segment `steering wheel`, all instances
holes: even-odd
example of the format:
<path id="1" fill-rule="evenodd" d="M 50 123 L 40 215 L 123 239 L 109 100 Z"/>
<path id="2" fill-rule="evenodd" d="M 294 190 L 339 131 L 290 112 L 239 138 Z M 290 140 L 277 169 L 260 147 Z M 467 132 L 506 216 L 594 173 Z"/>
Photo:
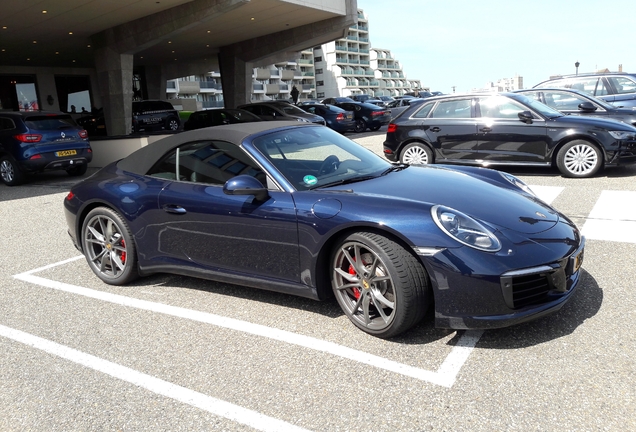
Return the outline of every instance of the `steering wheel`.
<path id="1" fill-rule="evenodd" d="M 338 157 L 334 155 L 330 155 L 323 161 L 320 167 L 318 174 L 319 176 L 331 173 L 337 170 L 340 164 Z"/>

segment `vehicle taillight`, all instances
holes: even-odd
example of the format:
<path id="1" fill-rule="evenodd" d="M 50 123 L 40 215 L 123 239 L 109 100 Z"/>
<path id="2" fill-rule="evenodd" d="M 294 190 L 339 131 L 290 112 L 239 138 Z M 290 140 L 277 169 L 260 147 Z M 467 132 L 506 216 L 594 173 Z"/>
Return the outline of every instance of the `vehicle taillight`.
<path id="1" fill-rule="evenodd" d="M 385 114 L 385 112 L 383 111 L 372 111 L 371 114 L 372 117 L 381 116 Z"/>
<path id="2" fill-rule="evenodd" d="M 34 160 L 41 159 L 42 157 L 42 155 L 40 154 L 36 154 L 29 157 L 29 160 Z"/>
<path id="3" fill-rule="evenodd" d="M 14 138 L 22 142 L 29 143 L 39 142 L 42 138 L 42 135 L 36 134 L 20 134 L 18 135 L 14 135 Z"/>
<path id="4" fill-rule="evenodd" d="M 86 130 L 80 130 L 78 133 L 78 134 L 80 137 L 80 138 L 84 139 L 88 137 L 88 134 Z"/>
<path id="5" fill-rule="evenodd" d="M 397 128 L 397 124 L 391 123 L 388 125 L 387 132 L 387 133 L 391 133 L 396 132 Z"/>
<path id="6" fill-rule="evenodd" d="M 343 113 L 338 113 L 337 118 L 336 116 L 336 121 L 346 120 L 345 119 L 345 117 Z"/>
<path id="7" fill-rule="evenodd" d="M 70 200 L 69 201 L 73 199 L 74 197 L 74 193 L 71 191 L 70 190 L 66 197 L 66 200 Z"/>

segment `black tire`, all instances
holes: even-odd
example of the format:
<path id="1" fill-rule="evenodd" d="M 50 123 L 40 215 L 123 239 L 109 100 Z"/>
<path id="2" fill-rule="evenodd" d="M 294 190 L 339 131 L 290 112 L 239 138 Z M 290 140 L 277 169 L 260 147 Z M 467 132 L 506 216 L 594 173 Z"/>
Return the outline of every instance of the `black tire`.
<path id="1" fill-rule="evenodd" d="M 178 119 L 174 117 L 170 117 L 166 122 L 166 129 L 173 131 L 177 131 L 179 128 L 180 124 Z"/>
<path id="2" fill-rule="evenodd" d="M 367 127 L 366 128 L 366 124 L 363 119 L 359 119 L 355 121 L 355 125 L 354 130 L 356 133 L 361 133 L 365 131 Z"/>
<path id="3" fill-rule="evenodd" d="M 3 155 L 5 156 L 0 157 L 0 177 L 4 183 L 8 186 L 14 186 L 22 184 L 25 180 L 26 176 L 23 172 L 19 167 L 14 159 L 7 155 Z"/>
<path id="4" fill-rule="evenodd" d="M 122 285 L 130 282 L 138 277 L 137 258 L 136 248 L 129 227 L 118 213 L 106 207 L 97 207 L 89 212 L 84 221 L 81 232 L 82 248 L 90 268 L 105 283 L 113 285 Z"/>
<path id="5" fill-rule="evenodd" d="M 81 176 L 85 174 L 87 172 L 87 168 L 88 168 L 87 164 L 83 164 L 72 167 L 66 170 L 69 176 L 73 176 L 73 177 L 77 176 Z"/>
<path id="6" fill-rule="evenodd" d="M 423 144 L 419 143 L 411 143 L 405 146 L 400 155 L 400 162 L 405 164 L 414 165 L 418 165 L 433 164 L 434 162 L 433 154 L 429 147 Z"/>
<path id="7" fill-rule="evenodd" d="M 383 235 L 367 232 L 356 232 L 344 238 L 333 252 L 331 260 L 332 288 L 339 304 L 347 316 L 358 328 L 371 335 L 382 338 L 390 338 L 406 331 L 422 320 L 428 307 L 429 297 L 429 285 L 426 271 L 418 259 L 397 243 Z"/>
<path id="8" fill-rule="evenodd" d="M 599 148 L 590 142 L 583 140 L 575 140 L 566 144 L 558 151 L 556 160 L 558 168 L 564 177 L 579 178 L 584 178 L 593 176 L 600 170 L 603 165 L 603 159 L 602 154 Z"/>

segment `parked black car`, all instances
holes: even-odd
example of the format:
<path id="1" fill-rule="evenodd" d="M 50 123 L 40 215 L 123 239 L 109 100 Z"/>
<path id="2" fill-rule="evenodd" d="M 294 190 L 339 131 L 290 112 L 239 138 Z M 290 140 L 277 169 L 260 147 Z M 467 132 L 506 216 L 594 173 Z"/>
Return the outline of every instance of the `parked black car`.
<path id="1" fill-rule="evenodd" d="M 269 121 L 288 120 L 303 122 L 309 122 L 317 124 L 325 125 L 326 123 L 322 117 L 309 113 L 294 105 L 284 101 L 269 101 L 267 102 L 260 102 L 242 105 L 238 106 L 239 109 L 245 110 L 257 116 L 262 120 Z"/>
<path id="2" fill-rule="evenodd" d="M 632 108 L 620 108 L 588 94 L 577 90 L 567 89 L 558 89 L 543 88 L 539 89 L 527 89 L 514 91 L 539 101 L 565 114 L 601 117 L 621 121 L 636 126 L 636 110 Z"/>
<path id="3" fill-rule="evenodd" d="M 304 104 L 299 107 L 309 113 L 317 115 L 321 117 L 325 120 L 327 126 L 336 131 L 344 133 L 355 129 L 355 122 L 353 112 L 345 110 L 334 105 L 322 104 Z"/>
<path id="4" fill-rule="evenodd" d="M 433 97 L 409 108 L 390 123 L 384 145 L 384 154 L 390 160 L 411 164 L 444 163 L 449 162 L 489 166 L 497 165 L 557 166 L 563 175 L 569 177 L 590 177 L 603 167 L 636 162 L 636 127 L 617 121 L 579 116 L 567 116 L 537 101 L 516 93 L 475 94 Z"/>
<path id="5" fill-rule="evenodd" d="M 351 98 L 352 99 L 357 102 L 365 102 L 370 99 L 377 99 L 373 96 L 368 94 L 354 94 L 356 95 L 352 95 Z"/>
<path id="6" fill-rule="evenodd" d="M 620 107 L 636 107 L 636 74 L 624 73 L 584 73 L 586 74 L 569 75 L 561 76 L 549 79 L 534 86 L 534 88 L 564 88 L 578 90 L 599 98 Z"/>
<path id="7" fill-rule="evenodd" d="M 51 170 L 65 170 L 70 176 L 78 176 L 83 175 L 92 159 L 92 150 L 90 146 L 86 130 L 79 127 L 69 114 L 54 112 L 34 111 L 36 112 L 0 112 L 0 177 L 5 184 L 9 186 L 19 185 L 24 181 L 27 174 Z"/>
<path id="8" fill-rule="evenodd" d="M 347 111 L 351 111 L 354 113 L 355 125 L 354 132 L 363 132 L 368 128 L 374 131 L 389 123 L 391 118 L 390 111 L 373 104 L 356 102 L 342 102 L 335 105 Z"/>
<path id="9" fill-rule="evenodd" d="M 259 117 L 245 110 L 237 109 L 214 108 L 212 109 L 204 110 L 193 112 L 184 124 L 184 131 L 192 130 L 206 127 L 217 126 L 225 124 L 245 123 L 247 122 L 262 121 Z"/>
<path id="10" fill-rule="evenodd" d="M 132 133 L 152 131 L 160 131 L 162 130 L 177 131 L 181 124 L 180 118 L 178 112 L 170 102 L 158 100 L 146 100 L 142 101 L 133 101 L 132 106 L 133 117 L 132 122 Z"/>

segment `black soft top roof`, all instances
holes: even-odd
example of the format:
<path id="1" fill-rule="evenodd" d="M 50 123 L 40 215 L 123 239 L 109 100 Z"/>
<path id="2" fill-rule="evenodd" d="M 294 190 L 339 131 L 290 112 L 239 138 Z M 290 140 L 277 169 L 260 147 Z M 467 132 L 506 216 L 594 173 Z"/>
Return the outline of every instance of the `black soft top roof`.
<path id="1" fill-rule="evenodd" d="M 185 143 L 206 140 L 215 140 L 228 142 L 239 146 L 247 137 L 269 131 L 274 131 L 292 127 L 312 127 L 308 124 L 303 125 L 295 121 L 264 121 L 262 122 L 240 123 L 203 128 L 176 134 L 143 147 L 117 163 L 118 168 L 130 172 L 143 175 L 165 154 L 175 148 Z"/>

